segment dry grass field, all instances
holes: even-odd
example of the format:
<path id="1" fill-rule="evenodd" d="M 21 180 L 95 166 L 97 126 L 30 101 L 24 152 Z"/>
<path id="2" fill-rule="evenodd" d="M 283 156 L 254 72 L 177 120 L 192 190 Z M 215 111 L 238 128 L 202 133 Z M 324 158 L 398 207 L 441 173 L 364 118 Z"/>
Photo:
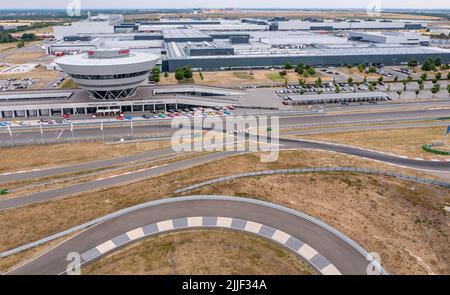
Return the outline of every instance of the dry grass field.
<path id="1" fill-rule="evenodd" d="M 249 84 L 256 85 L 254 84 L 267 85 L 277 83 L 284 83 L 286 78 L 289 83 L 298 83 L 299 79 L 304 79 L 304 77 L 299 75 L 292 70 L 288 71 L 287 75 L 283 77 L 279 75 L 280 69 L 277 70 L 263 70 L 241 71 L 220 71 L 202 72 L 203 80 L 201 78 L 198 72 L 194 72 L 193 79 L 194 84 L 221 86 L 226 87 L 232 85 L 245 85 Z M 169 77 L 164 77 L 164 74 L 161 75 L 161 79 L 158 85 L 172 85 L 180 83 L 175 78 L 173 73 L 169 73 Z M 320 76 L 318 73 L 307 78 L 307 83 L 313 83 Z M 327 76 L 321 76 L 322 82 L 331 82 L 331 78 Z"/>
<path id="2" fill-rule="evenodd" d="M 297 135 L 291 137 L 298 138 L 316 140 L 343 144 L 360 147 L 413 157 L 449 158 L 449 156 L 444 156 L 436 155 L 425 152 L 421 147 L 425 144 L 435 142 L 435 141 L 444 142 L 445 127 L 429 127 L 419 128 L 404 128 L 384 130 L 377 130 L 350 132 L 334 133 L 311 135 Z"/>
<path id="3" fill-rule="evenodd" d="M 0 172 L 8 172 L 26 169 L 40 168 L 71 164 L 110 158 L 115 157 L 162 148 L 170 146 L 170 142 L 166 141 L 152 141 L 145 142 L 111 145 L 107 145 L 100 142 L 94 142 L 72 143 L 48 145 L 29 146 L 17 147 L 6 147 L 0 148 L 2 156 L 2 164 L 0 167 Z"/>
<path id="4" fill-rule="evenodd" d="M 175 189 L 210 179 L 242 172 L 272 169 L 307 167 L 342 166 L 368 167 L 402 172 L 411 175 L 426 177 L 424 173 L 338 154 L 315 151 L 282 151 L 277 162 L 269 163 L 261 163 L 258 154 L 240 155 L 191 168 L 121 186 L 109 188 L 63 199 L 45 202 L 0 212 L 0 251 L 7 250 L 83 223 L 106 214 L 147 201 L 170 197 Z M 390 199 L 390 193 L 383 193 L 390 188 L 398 188 L 397 199 L 409 205 L 401 205 L 406 209 L 411 210 L 419 220 L 433 220 L 426 210 L 432 210 L 439 219 L 442 213 L 441 202 L 444 197 L 448 198 L 450 192 L 433 186 L 419 185 L 394 179 L 372 176 L 356 176 L 344 174 L 350 184 L 342 191 L 342 178 L 324 177 L 328 175 L 311 174 L 297 178 L 294 182 L 309 192 L 315 192 L 309 197 L 314 198 L 334 197 L 339 202 L 341 195 L 361 196 L 353 200 L 353 206 L 361 206 L 362 213 L 376 221 L 378 212 L 371 209 L 377 203 L 369 199 L 358 189 L 367 187 L 367 194 L 371 189 L 373 194 L 379 191 L 383 196 L 376 194 L 380 199 L 386 200 Z M 219 193 L 246 196 L 237 186 L 235 191 L 231 185 L 230 191 L 215 191 Z M 0 263 L 0 270 L 5 270 L 12 265 L 12 260 L 16 263 L 21 260 L 13 255 L 7 264 Z M 292 207 L 299 201 L 286 199 L 282 204 Z M 357 233 L 350 233 L 349 236 L 365 246 L 366 240 L 358 240 Z M 266 195 L 260 197 L 279 202 L 268 190 Z M 323 221 L 333 220 L 335 212 L 323 211 L 330 216 Z M 279 191 L 274 189 L 273 192 L 282 192 L 281 197 L 286 195 L 281 181 Z M 422 203 L 434 209 L 422 209 Z M 345 226 L 338 225 L 338 230 L 346 230 Z M 316 215 L 313 211 L 311 215 L 322 219 L 322 215 Z M 403 243 L 403 237 L 399 236 L 398 243 Z M 378 250 L 378 248 L 367 247 L 368 250 Z M 382 225 L 374 224 L 376 228 Z M 372 241 L 379 241 L 374 237 Z"/>
<path id="5" fill-rule="evenodd" d="M 124 248 L 82 268 L 82 274 L 97 275 L 101 274 L 116 275 L 128 275 L 132 274 L 145 275 L 237 275 L 291 275 L 312 274 L 316 273 L 294 254 L 283 248 L 268 241 L 242 233 L 220 230 L 198 230 L 166 234 L 129 245 Z"/>
<path id="6" fill-rule="evenodd" d="M 309 214 L 335 227 L 364 247 L 367 251 L 380 253 L 382 265 L 392 274 L 448 274 L 450 270 L 450 252 L 448 245 L 450 230 L 448 219 L 442 208 L 445 204 L 450 202 L 450 190 L 397 180 L 392 178 L 353 174 L 338 174 L 283 175 L 265 176 L 234 180 L 189 192 L 189 194 L 214 194 L 233 195 L 246 197 L 250 196 L 287 206 Z"/>
<path id="7" fill-rule="evenodd" d="M 279 11 L 275 10 L 265 11 L 238 11 L 226 12 L 220 11 L 216 12 L 212 11 L 208 13 L 201 13 L 191 14 L 187 13 L 181 14 L 177 14 L 178 17 L 189 18 L 193 17 L 207 19 L 221 18 L 226 17 L 235 19 L 261 17 L 271 18 L 275 15 L 279 16 L 283 16 L 296 19 L 297 18 L 311 17 L 328 19 L 339 18 L 347 18 L 345 19 L 359 18 L 366 19 L 368 14 L 364 11 L 344 11 L 340 12 L 336 11 L 300 11 L 296 10 L 290 11 L 283 10 Z M 428 20 L 439 20 L 438 17 L 392 13 L 382 13 L 379 18 L 388 19 L 405 19 Z M 123 17 L 127 20 L 157 20 L 161 18 L 173 17 L 173 14 L 148 14 L 126 15 Z"/>

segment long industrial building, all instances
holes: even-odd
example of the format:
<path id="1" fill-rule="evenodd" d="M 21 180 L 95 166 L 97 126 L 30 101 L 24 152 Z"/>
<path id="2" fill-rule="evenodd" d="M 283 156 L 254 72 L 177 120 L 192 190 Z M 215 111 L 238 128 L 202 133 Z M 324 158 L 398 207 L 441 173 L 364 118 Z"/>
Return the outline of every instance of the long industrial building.
<path id="1" fill-rule="evenodd" d="M 47 45 L 48 54 L 59 52 L 73 54 L 90 51 L 101 47 L 118 48 L 128 47 L 131 52 L 150 53 L 162 56 L 158 63 L 163 71 L 173 72 L 178 68 L 189 64 L 193 69 L 206 71 L 215 70 L 244 69 L 280 67 L 287 62 L 308 64 L 314 66 L 334 66 L 363 63 L 368 64 L 397 65 L 406 64 L 412 57 L 421 62 L 430 57 L 440 57 L 443 62 L 450 63 L 450 50 L 428 46 L 430 38 L 411 31 L 426 28 L 425 22 L 372 20 L 337 20 L 333 21 L 309 20 L 286 20 L 282 18 L 275 18 L 271 20 L 252 19 L 232 20 L 199 20 L 187 19 L 134 23 L 124 23 L 121 15 L 102 15 L 65 26 L 55 27 L 55 35 L 58 40 Z"/>

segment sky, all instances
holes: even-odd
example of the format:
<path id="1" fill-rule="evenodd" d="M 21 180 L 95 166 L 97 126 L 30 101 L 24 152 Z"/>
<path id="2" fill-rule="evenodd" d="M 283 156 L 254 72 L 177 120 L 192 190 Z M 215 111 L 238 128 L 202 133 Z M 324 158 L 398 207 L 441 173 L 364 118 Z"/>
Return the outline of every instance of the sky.
<path id="1" fill-rule="evenodd" d="M 372 3 L 377 2 L 381 2 L 381 8 L 445 8 L 450 9 L 450 5 L 448 0 L 349 0 L 316 0 L 312 1 L 298 0 L 281 0 L 273 1 L 251 0 L 223 0 L 219 1 L 205 0 L 119 0 L 112 1 L 110 0 L 24 0 L 18 1 L 4 0 L 0 0 L 0 9 L 8 9 L 12 8 L 31 9 L 65 8 L 71 1 L 81 1 L 81 9 L 104 8 L 108 8 L 112 9 L 119 8 L 194 8 L 222 7 L 243 8 L 327 8 L 365 8 Z"/>

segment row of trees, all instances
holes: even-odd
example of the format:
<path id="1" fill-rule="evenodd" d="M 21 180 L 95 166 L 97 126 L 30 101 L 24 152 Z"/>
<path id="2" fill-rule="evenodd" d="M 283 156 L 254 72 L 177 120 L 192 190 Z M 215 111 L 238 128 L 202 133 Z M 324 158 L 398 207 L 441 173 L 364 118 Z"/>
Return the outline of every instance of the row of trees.
<path id="1" fill-rule="evenodd" d="M 190 66 L 186 65 L 185 66 L 181 68 L 177 68 L 175 72 L 175 76 L 176 80 L 180 81 L 186 79 L 191 79 L 193 76 L 193 72 Z"/>

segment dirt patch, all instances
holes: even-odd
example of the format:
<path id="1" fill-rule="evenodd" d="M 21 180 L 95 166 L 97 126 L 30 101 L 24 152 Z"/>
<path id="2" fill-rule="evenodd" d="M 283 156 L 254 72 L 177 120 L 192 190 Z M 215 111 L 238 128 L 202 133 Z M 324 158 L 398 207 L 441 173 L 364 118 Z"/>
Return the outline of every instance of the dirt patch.
<path id="1" fill-rule="evenodd" d="M 285 275 L 314 274 L 314 271 L 294 254 L 268 241 L 242 233 L 220 230 L 199 230 L 166 234 L 130 245 L 95 262 L 82 268 L 82 274 L 111 274 L 168 275 L 172 274 L 183 275 L 220 275 L 224 274 L 233 275 Z"/>
<path id="2" fill-rule="evenodd" d="M 296 135 L 290 137 L 323 141 L 361 147 L 376 150 L 413 157 L 448 158 L 448 156 L 437 155 L 425 152 L 421 147 L 425 144 L 429 144 L 436 141 L 443 142 L 444 140 L 445 126 L 441 127 L 405 128 L 383 130 L 364 131 L 350 132 L 334 133 L 310 135 Z"/>
<path id="3" fill-rule="evenodd" d="M 450 201 L 450 191 L 441 188 L 408 182 L 387 177 L 337 173 L 325 174 L 287 175 L 275 175 L 240 179 L 213 185 L 189 192 L 189 194 L 213 194 L 232 195 L 244 197 L 254 197 L 290 207 L 313 216 L 338 229 L 358 243 L 369 252 L 378 252 L 381 256 L 381 262 L 388 272 L 394 274 L 448 274 L 450 270 L 450 252 L 448 247 L 450 230 L 448 222 L 449 220 L 443 209 L 444 205 Z"/>

